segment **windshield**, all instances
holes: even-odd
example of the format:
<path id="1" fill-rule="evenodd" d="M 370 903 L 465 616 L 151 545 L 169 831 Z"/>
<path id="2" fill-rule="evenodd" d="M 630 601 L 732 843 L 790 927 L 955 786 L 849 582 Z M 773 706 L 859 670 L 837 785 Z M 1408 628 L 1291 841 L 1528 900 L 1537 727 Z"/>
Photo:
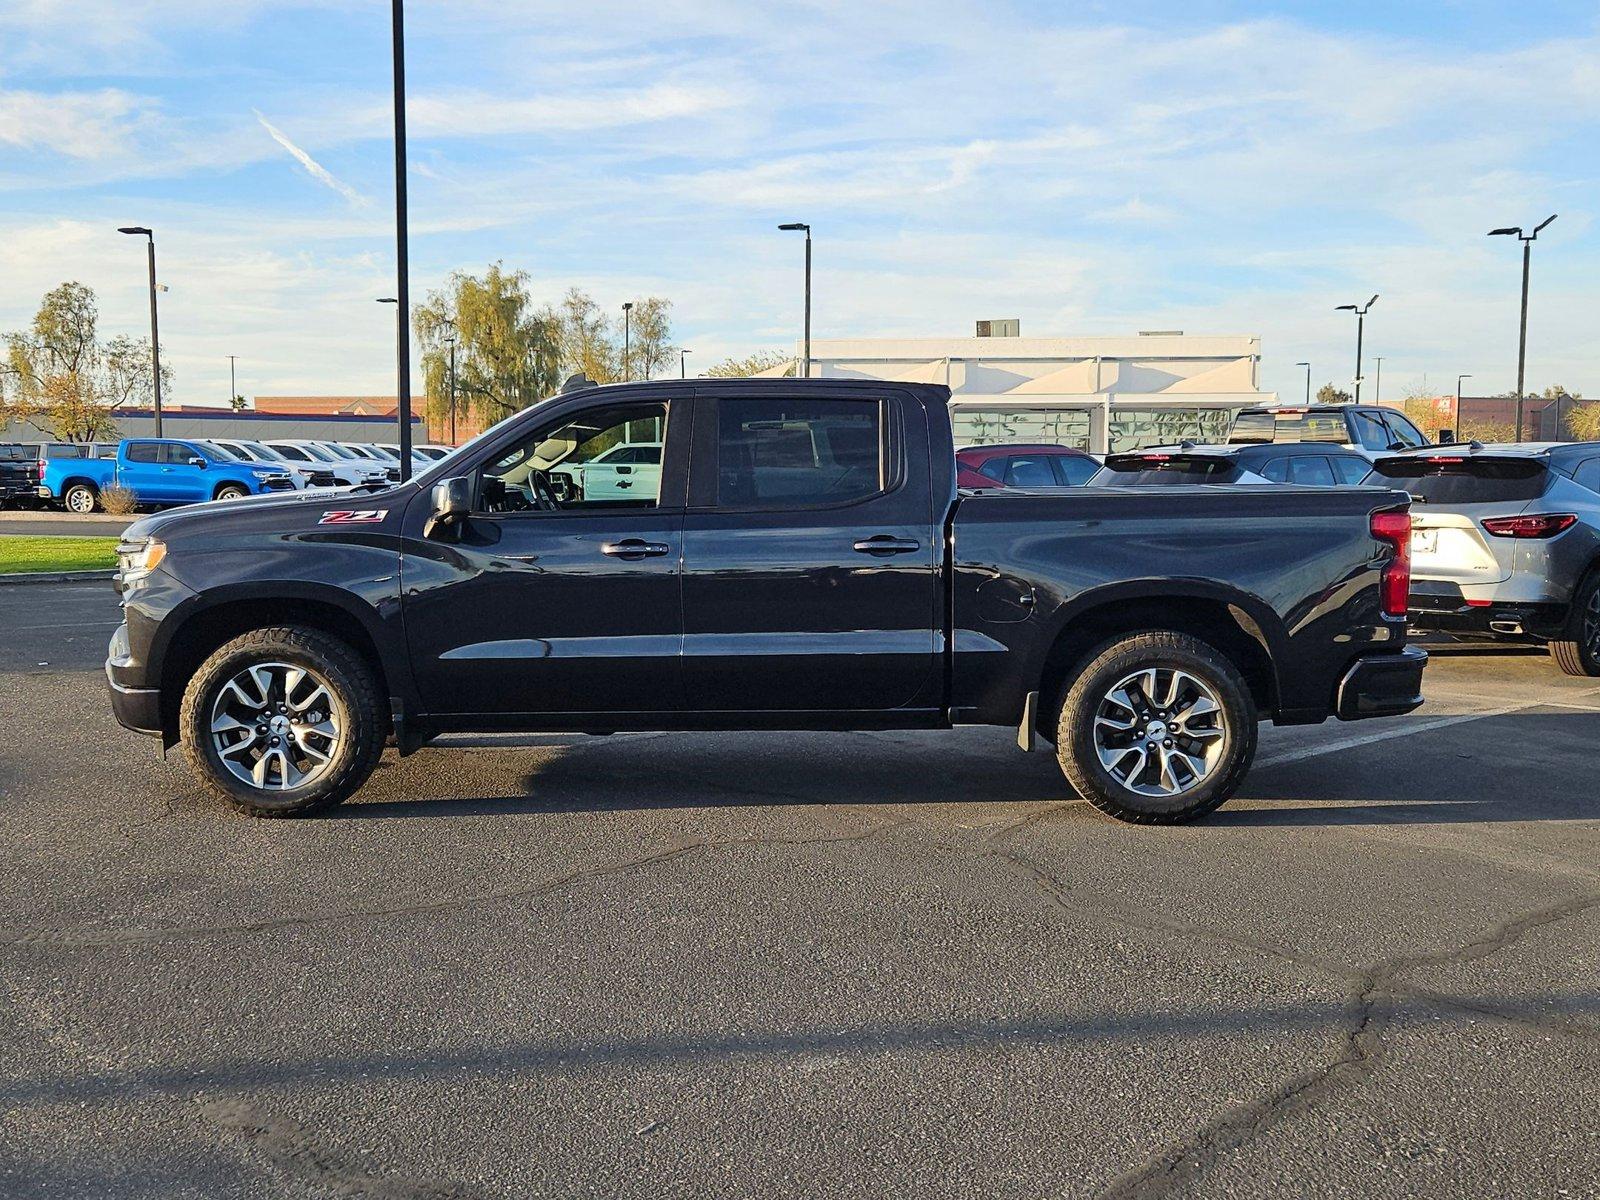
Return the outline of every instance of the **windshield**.
<path id="1" fill-rule="evenodd" d="M 266 445 L 255 442 L 242 442 L 241 445 L 251 454 L 262 460 L 277 462 L 287 461 L 285 457 Z"/>
<path id="2" fill-rule="evenodd" d="M 202 441 L 190 443 L 208 458 L 217 460 L 234 462 L 247 461 L 238 454 L 215 443 Z"/>

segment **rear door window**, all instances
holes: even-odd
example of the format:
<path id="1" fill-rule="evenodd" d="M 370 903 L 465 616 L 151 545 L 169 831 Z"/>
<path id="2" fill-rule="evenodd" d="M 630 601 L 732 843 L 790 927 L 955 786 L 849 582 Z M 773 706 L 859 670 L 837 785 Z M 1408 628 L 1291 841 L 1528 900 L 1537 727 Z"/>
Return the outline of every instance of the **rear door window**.
<path id="1" fill-rule="evenodd" d="M 717 402 L 718 506 L 727 507 L 793 508 L 837 505 L 865 500 L 885 489 L 884 408 L 879 400 L 811 399 L 774 400 L 726 398 Z"/>
<path id="2" fill-rule="evenodd" d="M 1286 456 L 1269 460 L 1257 468 L 1259 474 L 1271 482 L 1284 483 L 1288 482 L 1289 460 Z"/>
<path id="3" fill-rule="evenodd" d="M 127 447 L 126 454 L 127 461 L 141 463 L 157 463 L 161 461 L 161 447 L 153 443 L 132 443 Z"/>
<path id="4" fill-rule="evenodd" d="M 1024 487 L 1052 487 L 1057 486 L 1056 476 L 1047 457 L 1040 455 L 1015 455 L 1010 458 L 1004 482 L 1009 486 Z"/>
<path id="5" fill-rule="evenodd" d="M 1351 412 L 1350 417 L 1359 444 L 1368 449 L 1377 450 L 1389 450 L 1392 437 L 1387 427 L 1380 421 L 1369 414 L 1360 412 Z"/>
<path id="6" fill-rule="evenodd" d="M 1331 467 L 1326 458 L 1320 455 L 1298 455 L 1288 459 L 1288 482 L 1301 485 L 1327 487 L 1334 486 L 1336 481 Z"/>
<path id="7" fill-rule="evenodd" d="M 1351 455 L 1334 457 L 1331 461 L 1341 484 L 1352 485 L 1361 483 L 1371 471 L 1370 461 L 1357 456 Z"/>
<path id="8" fill-rule="evenodd" d="M 1088 482 L 1101 465 L 1091 458 L 1079 458 L 1075 455 L 1057 454 L 1050 459 L 1050 465 L 1055 468 L 1056 482 L 1065 487 L 1081 487 Z"/>
<path id="9" fill-rule="evenodd" d="M 1533 459 L 1441 456 L 1419 456 L 1412 458 L 1383 460 L 1375 465 L 1373 482 L 1384 481 L 1405 488 L 1418 503 L 1441 505 L 1504 503 L 1532 500 L 1543 494 L 1549 482 L 1547 469 L 1542 462 Z"/>

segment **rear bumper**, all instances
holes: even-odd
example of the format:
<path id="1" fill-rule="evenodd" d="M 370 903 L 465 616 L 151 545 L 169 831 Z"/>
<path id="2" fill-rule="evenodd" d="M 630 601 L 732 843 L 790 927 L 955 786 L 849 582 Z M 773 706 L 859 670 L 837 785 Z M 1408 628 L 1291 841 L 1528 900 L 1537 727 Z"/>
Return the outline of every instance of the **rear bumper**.
<path id="1" fill-rule="evenodd" d="M 131 663 L 130 647 L 127 626 L 122 624 L 115 632 L 110 642 L 105 668 L 113 715 L 124 728 L 144 734 L 159 736 L 162 732 L 160 693 L 158 689 L 129 686 L 119 681 L 119 675 L 127 673 Z"/>
<path id="2" fill-rule="evenodd" d="M 1525 636 L 1548 639 L 1559 636 L 1567 623 L 1568 605 L 1553 601 L 1512 601 L 1468 599 L 1457 585 L 1430 580 L 1425 586 L 1413 586 L 1408 614 L 1408 624 L 1415 629 L 1482 636 Z"/>
<path id="3" fill-rule="evenodd" d="M 1335 713 L 1342 720 L 1401 715 L 1413 711 L 1423 703 L 1420 687 L 1423 672 L 1428 660 L 1428 654 L 1418 647 L 1408 646 L 1398 653 L 1369 654 L 1358 658 L 1344 674 L 1337 689 Z"/>

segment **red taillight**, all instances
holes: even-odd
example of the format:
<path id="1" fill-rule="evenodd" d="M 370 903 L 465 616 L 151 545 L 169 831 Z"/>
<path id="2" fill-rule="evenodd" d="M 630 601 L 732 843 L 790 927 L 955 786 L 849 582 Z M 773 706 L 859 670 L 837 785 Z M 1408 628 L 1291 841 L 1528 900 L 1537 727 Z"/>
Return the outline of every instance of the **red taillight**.
<path id="1" fill-rule="evenodd" d="M 1424 460 L 1431 464 L 1461 464 L 1467 460 L 1459 456 L 1429 456 Z"/>
<path id="2" fill-rule="evenodd" d="M 1371 513 L 1370 530 L 1373 537 L 1392 546 L 1395 555 L 1384 568 L 1381 579 L 1381 597 L 1383 614 L 1390 617 L 1403 618 L 1407 615 L 1409 597 L 1410 565 L 1411 516 L 1407 509 L 1388 509 Z"/>
<path id="3" fill-rule="evenodd" d="M 1489 607 L 1493 604 L 1493 600 L 1489 599 L 1466 599 L 1465 604 L 1469 607 Z"/>
<path id="4" fill-rule="evenodd" d="M 1492 535 L 1502 537 L 1538 539 L 1552 537 L 1573 525 L 1577 519 L 1576 514 L 1535 514 L 1514 517 L 1490 518 L 1481 521 L 1485 530 Z"/>
<path id="5" fill-rule="evenodd" d="M 1170 460 L 1171 456 L 1166 454 L 1145 454 L 1141 456 L 1142 461 L 1151 462 L 1165 462 Z"/>

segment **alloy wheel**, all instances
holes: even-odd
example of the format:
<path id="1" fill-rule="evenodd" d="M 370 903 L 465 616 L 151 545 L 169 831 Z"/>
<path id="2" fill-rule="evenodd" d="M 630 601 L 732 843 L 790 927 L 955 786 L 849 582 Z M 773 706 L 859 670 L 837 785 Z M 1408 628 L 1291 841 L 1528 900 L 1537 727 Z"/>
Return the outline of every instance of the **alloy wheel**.
<path id="1" fill-rule="evenodd" d="M 218 759 L 235 778 L 256 789 L 280 791 L 303 787 L 318 780 L 333 764 L 343 737 L 345 714 L 326 679 L 309 668 L 278 660 L 249 665 L 232 676 L 218 691 L 209 716 L 209 733 Z"/>
<path id="2" fill-rule="evenodd" d="M 1100 763 L 1118 784 L 1140 795 L 1167 798 L 1185 794 L 1208 779 L 1222 759 L 1229 733 L 1219 697 L 1210 685 L 1191 672 L 1177 668 L 1147 667 L 1123 677 L 1105 692 L 1095 712 L 1093 738 Z"/>

